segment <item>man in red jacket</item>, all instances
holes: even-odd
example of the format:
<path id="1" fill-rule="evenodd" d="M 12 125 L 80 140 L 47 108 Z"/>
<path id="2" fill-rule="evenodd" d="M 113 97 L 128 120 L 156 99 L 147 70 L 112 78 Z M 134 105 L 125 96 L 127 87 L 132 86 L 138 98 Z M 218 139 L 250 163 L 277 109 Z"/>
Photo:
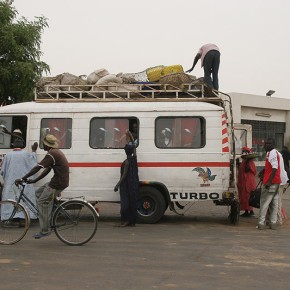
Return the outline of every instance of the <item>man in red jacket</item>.
<path id="1" fill-rule="evenodd" d="M 270 229 L 277 229 L 278 198 L 279 185 L 281 184 L 280 169 L 280 162 L 284 162 L 281 160 L 277 151 L 274 147 L 274 139 L 268 138 L 266 141 L 264 146 L 267 153 L 266 155 L 265 168 L 260 175 L 261 177 L 263 174 L 263 182 L 261 195 L 260 202 L 260 209 L 258 221 L 258 229 L 265 229 L 265 223 L 266 215 L 269 208 L 270 214 Z"/>

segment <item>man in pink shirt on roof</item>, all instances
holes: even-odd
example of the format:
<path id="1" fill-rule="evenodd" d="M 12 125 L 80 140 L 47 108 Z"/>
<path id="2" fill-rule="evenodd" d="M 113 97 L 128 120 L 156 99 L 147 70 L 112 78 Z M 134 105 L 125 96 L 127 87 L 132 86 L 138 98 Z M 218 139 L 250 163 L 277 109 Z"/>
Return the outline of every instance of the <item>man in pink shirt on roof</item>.
<path id="1" fill-rule="evenodd" d="M 195 57 L 192 67 L 187 71 L 188 73 L 192 71 L 200 58 L 201 60 L 201 65 L 204 69 L 204 80 L 207 85 L 211 88 L 213 88 L 216 90 L 220 89 L 219 88 L 218 79 L 218 73 L 220 62 L 220 53 L 219 48 L 214 44 L 210 44 L 210 43 L 202 46 L 199 50 Z"/>

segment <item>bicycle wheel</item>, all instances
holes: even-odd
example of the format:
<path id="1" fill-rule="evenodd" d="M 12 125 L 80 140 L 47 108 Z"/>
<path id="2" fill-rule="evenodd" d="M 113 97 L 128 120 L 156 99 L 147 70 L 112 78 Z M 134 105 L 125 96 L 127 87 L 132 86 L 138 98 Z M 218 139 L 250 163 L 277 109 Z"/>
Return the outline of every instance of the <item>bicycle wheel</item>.
<path id="1" fill-rule="evenodd" d="M 84 201 L 78 200 L 70 200 L 60 205 L 56 210 L 53 215 L 53 222 L 52 226 L 58 238 L 63 242 L 69 245 L 81 245 L 86 243 L 92 239 L 96 232 L 98 223 L 98 217 L 96 211 L 93 206 L 88 203 Z"/>
<path id="2" fill-rule="evenodd" d="M 25 235 L 29 228 L 30 218 L 28 214 L 26 209 L 20 204 L 15 201 L 9 200 L 0 201 L 0 206 L 1 216 L 4 218 L 0 220 L 0 244 L 11 245 L 16 243 L 22 239 Z M 8 213 L 8 218 L 3 217 Z"/>

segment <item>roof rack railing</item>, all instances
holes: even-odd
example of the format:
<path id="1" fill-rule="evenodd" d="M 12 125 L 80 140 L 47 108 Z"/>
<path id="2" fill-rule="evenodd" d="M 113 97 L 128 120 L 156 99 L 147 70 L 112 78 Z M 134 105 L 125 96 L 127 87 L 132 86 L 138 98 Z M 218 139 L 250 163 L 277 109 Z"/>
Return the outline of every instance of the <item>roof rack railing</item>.
<path id="1" fill-rule="evenodd" d="M 183 84 L 177 87 L 171 84 L 118 84 L 96 85 L 46 85 L 41 88 L 36 89 L 35 94 L 35 101 L 42 100 L 52 101 L 63 100 L 95 100 L 114 99 L 125 100 L 132 99 L 136 100 L 141 99 L 164 99 L 173 98 L 182 99 L 187 98 L 194 99 L 220 97 L 217 91 L 209 89 L 203 84 L 198 83 L 188 84 Z"/>

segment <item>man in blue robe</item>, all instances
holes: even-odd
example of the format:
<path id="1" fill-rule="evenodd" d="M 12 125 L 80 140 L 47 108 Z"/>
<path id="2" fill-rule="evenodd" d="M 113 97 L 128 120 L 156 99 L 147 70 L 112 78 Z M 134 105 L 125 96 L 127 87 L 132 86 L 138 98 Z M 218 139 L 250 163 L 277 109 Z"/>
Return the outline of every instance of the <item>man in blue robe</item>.
<path id="1" fill-rule="evenodd" d="M 36 156 L 36 152 L 38 145 L 36 142 L 32 147 L 32 154 L 22 149 L 24 146 L 23 140 L 19 138 L 14 140 L 13 145 L 13 150 L 5 155 L 0 173 L 3 177 L 4 183 L 2 194 L 2 200 L 10 199 L 15 200 L 19 194 L 19 190 L 14 183 L 16 179 L 21 178 L 26 172 L 31 170 L 37 163 Z M 33 203 L 36 204 L 35 191 L 33 184 L 27 184 L 24 192 Z M 1 205 L 1 221 L 9 218 L 11 213 L 9 207 L 10 206 L 6 207 L 6 205 Z M 26 207 L 31 218 L 36 220 L 36 216 Z M 16 214 L 15 218 L 22 218 L 24 217 Z"/>

